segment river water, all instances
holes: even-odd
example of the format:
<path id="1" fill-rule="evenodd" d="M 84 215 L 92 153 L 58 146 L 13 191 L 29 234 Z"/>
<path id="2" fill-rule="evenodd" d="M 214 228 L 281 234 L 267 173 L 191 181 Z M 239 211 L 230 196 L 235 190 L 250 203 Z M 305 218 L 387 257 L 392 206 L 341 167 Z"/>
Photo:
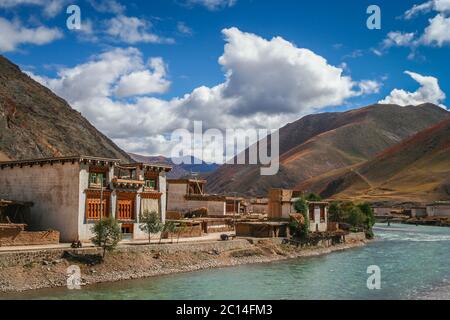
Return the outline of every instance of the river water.
<path id="1" fill-rule="evenodd" d="M 400 225 L 377 225 L 375 229 L 377 239 L 364 247 L 333 253 L 325 256 L 292 260 L 267 264 L 251 265 L 203 271 L 193 273 L 172 275 L 146 279 L 95 285 L 80 290 L 54 289 L 36 291 L 7 297 L 26 299 L 161 299 L 309 299 L 328 299 L 450 299 L 450 228 Z M 381 290 L 371 290 L 367 289 L 367 268 L 372 265 L 380 266 L 381 272 Z"/>

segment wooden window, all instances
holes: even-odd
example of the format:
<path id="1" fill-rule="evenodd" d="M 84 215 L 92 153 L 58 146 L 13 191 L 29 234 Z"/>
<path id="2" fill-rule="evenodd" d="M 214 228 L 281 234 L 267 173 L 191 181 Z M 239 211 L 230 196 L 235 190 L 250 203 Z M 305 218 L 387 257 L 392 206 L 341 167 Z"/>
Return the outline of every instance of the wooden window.
<path id="1" fill-rule="evenodd" d="M 135 204 L 136 194 L 130 193 L 131 194 L 124 193 L 123 194 L 119 194 L 117 200 L 117 219 L 121 221 L 129 221 L 134 220 L 135 212 Z"/>
<path id="2" fill-rule="evenodd" d="M 314 205 L 310 205 L 309 208 L 309 217 L 310 221 L 315 221 L 315 207 Z"/>
<path id="3" fill-rule="evenodd" d="M 322 223 L 326 221 L 325 208 L 325 206 L 321 206 L 320 209 L 320 218 Z"/>
<path id="4" fill-rule="evenodd" d="M 99 192 L 95 193 L 87 193 L 86 198 L 86 217 L 87 221 L 91 221 L 100 220 L 100 218 L 108 218 L 110 215 L 109 205 L 110 201 L 110 193 L 105 193 L 102 202 L 101 197 Z"/>
<path id="5" fill-rule="evenodd" d="M 150 178 L 146 178 L 145 183 L 145 188 L 156 191 L 158 188 L 158 181 L 157 177 L 154 177 Z"/>
<path id="6" fill-rule="evenodd" d="M 105 174 L 103 173 L 91 172 L 89 175 L 89 187 L 92 188 L 99 188 L 103 185 L 104 187 L 105 181 Z"/>

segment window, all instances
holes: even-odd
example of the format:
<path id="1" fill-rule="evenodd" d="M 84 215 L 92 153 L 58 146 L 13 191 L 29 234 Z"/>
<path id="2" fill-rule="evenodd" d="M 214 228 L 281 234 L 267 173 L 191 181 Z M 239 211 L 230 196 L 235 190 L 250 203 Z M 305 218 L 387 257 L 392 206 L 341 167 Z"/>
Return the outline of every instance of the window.
<path id="1" fill-rule="evenodd" d="M 145 181 L 145 187 L 152 190 L 157 190 L 157 178 L 155 177 L 151 178 L 147 178 Z"/>
<path id="2" fill-rule="evenodd" d="M 89 187 L 100 188 L 105 182 L 105 177 L 104 173 L 90 173 L 89 176 Z"/>

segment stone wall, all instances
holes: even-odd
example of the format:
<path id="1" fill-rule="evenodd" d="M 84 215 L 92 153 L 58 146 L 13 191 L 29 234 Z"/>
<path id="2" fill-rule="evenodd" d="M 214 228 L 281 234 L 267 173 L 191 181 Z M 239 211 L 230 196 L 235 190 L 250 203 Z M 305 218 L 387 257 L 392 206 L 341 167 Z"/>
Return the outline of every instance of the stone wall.
<path id="1" fill-rule="evenodd" d="M 192 243 L 140 245 L 130 246 L 123 246 L 117 249 L 121 252 L 142 253 L 154 254 L 156 252 L 172 254 L 182 252 L 208 252 L 212 251 L 219 252 L 251 248 L 252 246 L 247 240 L 241 239 L 230 241 L 219 241 L 201 242 L 193 244 Z M 41 263 L 45 261 L 51 262 L 63 258 L 65 251 L 76 254 L 83 255 L 101 254 L 101 248 L 83 248 L 81 249 L 62 249 L 40 250 L 36 250 L 12 252 L 0 252 L 0 267 L 22 266 L 33 263 Z"/>
<path id="2" fill-rule="evenodd" d="M 60 233 L 56 231 L 30 232 L 24 231 L 19 227 L 14 228 L 13 226 L 9 228 L 0 226 L 0 246 L 17 246 L 40 245 L 44 245 L 59 244 Z"/>

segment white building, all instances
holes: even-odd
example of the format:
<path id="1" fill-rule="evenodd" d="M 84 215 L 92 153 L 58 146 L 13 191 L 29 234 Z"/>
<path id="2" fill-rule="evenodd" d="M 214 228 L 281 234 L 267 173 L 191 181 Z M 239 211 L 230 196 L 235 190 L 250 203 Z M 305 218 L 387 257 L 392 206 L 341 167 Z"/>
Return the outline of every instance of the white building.
<path id="1" fill-rule="evenodd" d="M 450 215 L 450 201 L 443 201 L 441 202 L 437 202 L 430 204 L 426 205 L 427 216 L 432 217 L 449 217 Z"/>
<path id="2" fill-rule="evenodd" d="M 295 202 L 300 198 L 302 192 L 298 191 L 281 189 L 272 189 L 269 193 L 268 215 L 270 219 L 289 219 L 291 214 L 295 214 L 297 213 L 294 207 Z M 310 227 L 310 232 L 326 232 L 328 229 L 328 212 L 329 202 L 314 202 L 308 201 L 308 212 Z"/>
<path id="3" fill-rule="evenodd" d="M 120 160 L 82 156 L 4 162 L 0 162 L 0 197 L 34 203 L 31 213 L 29 229 L 34 230 L 45 230 L 52 229 L 60 232 L 62 242 L 83 241 L 89 241 L 92 236 L 91 226 L 103 217 L 115 217 L 121 225 L 124 236 L 134 239 L 146 239 L 146 235 L 139 229 L 139 217 L 145 210 L 158 212 L 164 222 L 166 203 L 166 173 L 172 169 L 167 166 L 140 164 L 132 164 L 120 165 Z"/>

